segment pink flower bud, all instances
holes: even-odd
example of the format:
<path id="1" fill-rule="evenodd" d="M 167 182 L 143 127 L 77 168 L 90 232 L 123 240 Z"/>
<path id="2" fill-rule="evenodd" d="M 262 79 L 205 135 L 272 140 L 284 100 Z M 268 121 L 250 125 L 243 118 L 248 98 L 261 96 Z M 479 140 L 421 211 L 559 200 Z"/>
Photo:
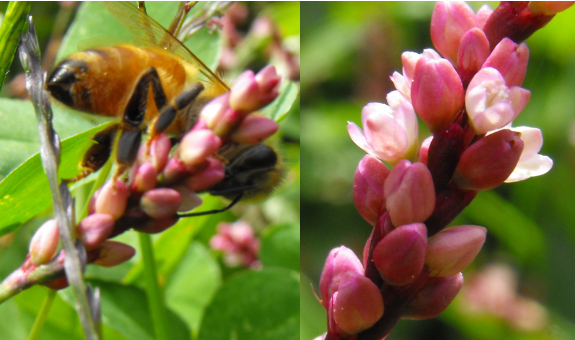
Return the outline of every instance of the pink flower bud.
<path id="1" fill-rule="evenodd" d="M 51 219 L 43 223 L 34 234 L 30 242 L 29 249 L 30 256 L 32 263 L 37 266 L 47 263 L 53 258 L 57 251 L 59 240 L 59 233 L 57 221 L 55 219 Z"/>
<path id="2" fill-rule="evenodd" d="M 214 128 L 229 108 L 229 100 L 230 94 L 229 92 L 215 98 L 203 107 L 200 113 L 200 120 L 206 123 L 206 127 L 210 129 Z"/>
<path id="3" fill-rule="evenodd" d="M 384 185 L 384 191 L 386 202 L 386 207 L 389 213 L 393 225 L 399 226 L 416 222 L 423 222 L 432 214 L 435 204 L 435 192 L 432 178 L 430 172 L 424 164 L 418 162 L 412 164 L 406 160 L 402 160 L 396 165 L 387 178 Z"/>
<path id="4" fill-rule="evenodd" d="M 339 329 L 348 334 L 356 334 L 374 325 L 381 317 L 384 311 L 384 305 L 381 293 L 376 285 L 370 280 L 364 276 L 351 272 L 347 272 L 342 276 L 338 291 L 333 296 L 333 317 Z"/>
<path id="5" fill-rule="evenodd" d="M 434 136 L 430 136 L 423 141 L 419 152 L 419 162 L 420 162 L 427 165 L 429 149 Z"/>
<path id="6" fill-rule="evenodd" d="M 412 80 L 414 75 L 416 64 L 421 56 L 420 54 L 413 52 L 405 52 L 402 54 L 403 74 L 399 74 L 398 72 L 394 72 L 392 76 L 390 77 L 396 88 L 402 95 L 409 100 L 411 100 L 411 88 Z"/>
<path id="7" fill-rule="evenodd" d="M 130 182 L 130 191 L 137 193 L 142 193 L 146 191 L 150 190 L 156 187 L 157 183 L 157 172 L 152 164 L 148 162 L 145 162 L 138 166 Z"/>
<path id="8" fill-rule="evenodd" d="M 575 1 L 529 1 L 528 6 L 529 10 L 534 14 L 539 13 L 546 15 L 553 15 L 557 13 L 561 12 L 572 6 L 575 2 Z"/>
<path id="9" fill-rule="evenodd" d="M 425 263 L 429 269 L 431 276 L 446 277 L 454 275 L 466 268 L 475 258 L 484 244 L 487 230 L 485 228 L 476 226 L 458 226 L 442 230 L 428 240 L 428 245 Z"/>
<path id="10" fill-rule="evenodd" d="M 246 111 L 250 112 L 260 109 L 275 99 L 279 93 L 277 92 L 281 78 L 277 74 L 273 66 L 267 66 L 256 75 L 251 71 L 246 71 L 240 75 L 232 87 L 230 93 L 230 107 L 236 110 Z"/>
<path id="11" fill-rule="evenodd" d="M 228 136 L 235 131 L 246 117 L 250 113 L 246 111 L 236 110 L 231 108 L 226 110 L 224 114 L 216 124 L 213 130 L 216 135 L 223 138 Z"/>
<path id="12" fill-rule="evenodd" d="M 459 47 L 457 62 L 457 71 L 461 77 L 463 83 L 468 83 L 481 67 L 490 54 L 489 42 L 483 31 L 478 28 L 472 28 L 463 35 Z"/>
<path id="13" fill-rule="evenodd" d="M 190 211 L 198 207 L 202 204 L 202 200 L 195 192 L 184 186 L 176 186 L 172 188 L 181 194 L 181 198 L 182 196 L 182 201 L 178 208 L 177 212 L 185 212 Z"/>
<path id="14" fill-rule="evenodd" d="M 253 145 L 261 142 L 271 136 L 279 129 L 279 125 L 273 120 L 263 116 L 251 115 L 246 117 L 235 131 L 230 136 L 233 142 Z"/>
<path id="15" fill-rule="evenodd" d="M 188 168 L 205 162 L 206 158 L 219 150 L 221 146 L 221 139 L 215 135 L 213 131 L 208 129 L 202 129 L 189 132 L 184 137 L 181 142 L 179 150 L 179 158 Z"/>
<path id="16" fill-rule="evenodd" d="M 493 10 L 487 4 L 480 7 L 476 14 L 476 21 L 477 27 L 483 30 L 483 28 L 485 24 L 493 12 Z"/>
<path id="17" fill-rule="evenodd" d="M 453 66 L 448 60 L 436 57 L 436 55 L 429 50 L 425 50 L 418 62 L 416 66 L 411 92 L 413 107 L 422 120 L 426 123 L 431 132 L 435 132 L 448 125 L 461 110 L 464 105 L 464 89 L 460 78 Z"/>
<path id="18" fill-rule="evenodd" d="M 92 263 L 104 267 L 110 267 L 118 265 L 132 258 L 135 253 L 135 249 L 128 245 L 123 243 L 108 240 L 103 243 L 99 249 L 99 257 Z"/>
<path id="19" fill-rule="evenodd" d="M 320 292 L 323 306 L 328 310 L 329 301 L 331 297 L 338 289 L 342 275 L 347 272 L 352 272 L 363 276 L 364 269 L 360 261 L 354 253 L 349 249 L 343 246 L 339 247 L 331 250 L 326 260 L 322 273 L 320 281 Z"/>
<path id="20" fill-rule="evenodd" d="M 480 135 L 492 130 L 498 129 L 503 127 L 509 123 L 523 110 L 530 98 L 530 92 L 519 87 L 515 86 L 508 88 L 502 75 L 495 68 L 482 68 L 474 77 L 470 83 L 465 98 L 465 103 L 470 122 L 476 134 Z"/>
<path id="21" fill-rule="evenodd" d="M 404 158 L 414 158 L 417 152 L 418 147 L 417 136 L 417 120 L 411 104 L 405 99 L 397 103 L 393 103 L 398 106 L 395 110 L 387 105 L 379 103 L 371 103 L 365 106 L 362 111 L 362 119 L 363 131 L 354 123 L 348 122 L 348 131 L 355 144 L 371 155 L 384 161 L 393 164 Z"/>
<path id="22" fill-rule="evenodd" d="M 391 171 L 378 160 L 372 156 L 366 155 L 360 162 L 356 171 L 354 178 L 353 195 L 355 206 L 362 217 L 371 225 L 375 225 L 385 206 L 385 200 L 383 192 L 384 184 L 385 180 Z"/>
<path id="23" fill-rule="evenodd" d="M 111 181 L 106 182 L 100 190 L 95 203 L 95 212 L 101 214 L 107 214 L 112 216 L 114 220 L 119 219 L 125 212 L 129 195 L 129 190 L 124 182 L 111 180 Z"/>
<path id="24" fill-rule="evenodd" d="M 88 251 L 98 248 L 112 233 L 114 226 L 114 220 L 111 215 L 105 214 L 92 214 L 83 219 L 77 226 L 78 236 Z"/>
<path id="25" fill-rule="evenodd" d="M 519 45 L 506 37 L 499 42 L 486 60 L 482 67 L 484 68 L 491 67 L 499 71 L 505 80 L 505 82 L 508 87 L 519 86 L 522 84 L 526 74 L 529 55 L 529 51 L 527 45 L 523 43 Z"/>
<path id="26" fill-rule="evenodd" d="M 177 191 L 170 188 L 158 188 L 145 192 L 141 199 L 140 204 L 141 209 L 148 215 L 154 219 L 160 219 L 170 217 L 175 215 L 182 201 L 182 195 Z"/>
<path id="27" fill-rule="evenodd" d="M 520 138 L 520 134 L 507 129 L 505 129 L 486 136 L 473 144 L 463 152 L 452 179 L 459 188 L 466 190 L 487 190 L 492 189 L 500 185 L 508 178 L 515 168 L 518 162 L 524 147 L 524 143 Z"/>
<path id="28" fill-rule="evenodd" d="M 392 231 L 379 242 L 374 249 L 373 254 L 373 259 L 376 267 L 385 281 L 393 285 L 405 285 L 411 283 L 416 279 L 423 269 L 426 256 L 427 240 L 427 231 L 424 223 L 415 223 L 401 226 Z"/>
<path id="29" fill-rule="evenodd" d="M 463 34 L 472 28 L 477 26 L 474 12 L 465 2 L 459 2 L 441 1 L 436 3 L 432 16 L 430 30 L 432 41 L 436 49 L 445 57 L 455 64 L 457 57 L 460 41 Z"/>
<path id="30" fill-rule="evenodd" d="M 525 127 L 515 127 L 510 130 L 521 133 L 521 140 L 525 144 L 517 165 L 509 177 L 505 181 L 505 183 L 517 182 L 528 178 L 541 175 L 546 173 L 553 167 L 553 160 L 549 157 L 538 154 L 542 147 L 543 139 L 541 131 L 537 128 Z"/>
<path id="31" fill-rule="evenodd" d="M 424 287 L 412 299 L 406 308 L 403 313 L 402 318 L 417 320 L 432 318 L 444 311 L 455 297 L 463 285 L 463 275 L 459 273 L 449 277 L 432 277 L 428 278 Z"/>
<path id="32" fill-rule="evenodd" d="M 209 156 L 207 160 L 209 163 L 208 167 L 202 171 L 190 177 L 186 180 L 186 186 L 195 192 L 202 192 L 207 190 L 224 179 L 225 175 L 225 170 L 222 162 Z"/>
<path id="33" fill-rule="evenodd" d="M 181 160 L 172 157 L 168 161 L 162 173 L 162 182 L 168 184 L 175 183 L 188 176 L 193 172 L 185 166 Z"/>
<path id="34" fill-rule="evenodd" d="M 161 172 L 167 163 L 170 151 L 172 146 L 170 140 L 166 135 L 162 133 L 152 140 L 149 150 L 149 160 L 152 164 L 157 172 Z"/>

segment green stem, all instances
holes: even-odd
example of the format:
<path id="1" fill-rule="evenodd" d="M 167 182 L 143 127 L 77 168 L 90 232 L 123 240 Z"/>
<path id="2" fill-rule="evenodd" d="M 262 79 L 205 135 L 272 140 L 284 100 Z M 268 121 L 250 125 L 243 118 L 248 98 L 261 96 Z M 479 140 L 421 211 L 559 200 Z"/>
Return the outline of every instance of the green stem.
<path id="1" fill-rule="evenodd" d="M 28 338 L 28 340 L 37 340 L 39 337 L 44 324 L 47 318 L 48 314 L 57 292 L 56 290 L 49 289 L 46 295 L 40 310 L 37 316 L 32 329 Z"/>
<path id="2" fill-rule="evenodd" d="M 164 303 L 163 293 L 161 290 L 157 280 L 157 273 L 153 253 L 153 248 L 150 234 L 138 232 L 142 252 L 144 267 L 146 288 L 146 292 L 148 300 L 149 308 L 151 312 L 152 319 L 157 340 L 165 340 L 169 339 L 167 330 L 166 309 Z"/>

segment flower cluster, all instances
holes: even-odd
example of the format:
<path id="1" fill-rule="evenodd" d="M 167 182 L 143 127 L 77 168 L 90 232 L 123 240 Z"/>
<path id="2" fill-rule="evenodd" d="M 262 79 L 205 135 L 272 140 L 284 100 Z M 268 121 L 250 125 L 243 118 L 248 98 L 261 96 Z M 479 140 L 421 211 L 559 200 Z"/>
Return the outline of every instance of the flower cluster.
<path id="1" fill-rule="evenodd" d="M 277 97 L 280 79 L 272 65 L 255 74 L 251 71 L 244 72 L 237 80 L 229 92 L 214 99 L 202 109 L 199 120 L 191 131 L 187 133 L 173 152 L 170 140 L 165 134 L 160 134 L 140 148 L 136 162 L 131 167 L 127 182 L 120 181 L 115 176 L 101 187 L 92 198 L 89 205 L 89 215 L 78 223 L 77 234 L 87 250 L 87 262 L 103 266 L 117 265 L 131 258 L 136 253 L 132 247 L 109 239 L 131 228 L 145 233 L 158 233 L 175 224 L 180 217 L 178 213 L 187 212 L 201 205 L 202 201 L 197 194 L 211 189 L 225 178 L 225 160 L 217 154 L 221 147 L 231 143 L 254 145 L 261 142 L 276 132 L 279 127 L 274 120 L 262 116 L 250 114 L 265 106 Z M 63 271 L 64 250 L 58 252 L 59 234 L 56 220 L 49 220 L 38 229 L 30 243 L 29 254 L 23 265 L 9 276 L 0 286 L 0 295 L 4 298 L 36 283 L 42 283 L 54 288 L 64 288 L 67 284 L 65 278 L 61 279 Z"/>
<path id="2" fill-rule="evenodd" d="M 456 296 L 463 284 L 462 271 L 473 261 L 485 241 L 487 231 L 484 227 L 467 225 L 445 228 L 473 199 L 478 191 L 492 189 L 506 182 L 519 181 L 548 172 L 552 166 L 552 159 L 539 154 L 543 141 L 540 129 L 525 127 L 511 127 L 512 122 L 526 106 L 531 92 L 521 87 L 526 73 L 529 51 L 522 41 L 550 20 L 554 14 L 567 7 L 555 8 L 553 4 L 537 3 L 503 3 L 494 11 L 485 5 L 476 13 L 464 2 L 439 2 L 435 7 L 431 21 L 431 37 L 436 50 L 426 49 L 423 53 L 405 52 L 402 56 L 403 73 L 396 72 L 390 77 L 396 89 L 387 95 L 387 104 L 371 103 L 363 108 L 361 116 L 363 130 L 353 123 L 348 123 L 348 131 L 352 140 L 368 154 L 360 162 L 354 178 L 353 198 L 358 211 L 374 228 L 364 248 L 362 263 L 352 251 L 342 246 L 330 251 L 320 281 L 321 300 L 328 313 L 328 332 L 321 339 L 332 340 L 347 339 L 372 340 L 385 338 L 400 319 L 426 319 L 440 314 Z M 419 145 L 417 115 L 433 134 Z"/>
<path id="3" fill-rule="evenodd" d="M 223 222 L 217 225 L 217 234 L 210 239 L 210 247 L 215 250 L 222 251 L 224 256 L 224 261 L 228 266 L 233 267 L 243 266 L 253 268 L 258 268 L 262 264 L 258 261 L 259 255 L 260 243 L 259 239 L 255 236 L 254 231 L 250 225 L 244 221 L 238 221 L 234 223 L 227 223 Z"/>

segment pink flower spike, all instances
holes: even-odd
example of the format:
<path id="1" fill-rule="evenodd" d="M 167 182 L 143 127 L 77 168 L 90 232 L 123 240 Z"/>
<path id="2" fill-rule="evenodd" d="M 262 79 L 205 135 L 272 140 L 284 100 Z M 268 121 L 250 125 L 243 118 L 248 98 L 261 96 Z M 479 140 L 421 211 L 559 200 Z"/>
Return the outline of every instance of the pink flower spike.
<path id="1" fill-rule="evenodd" d="M 330 298 L 338 289 L 342 275 L 347 272 L 352 272 L 360 275 L 364 275 L 364 269 L 360 261 L 352 251 L 344 246 L 339 247 L 331 250 L 326 260 L 322 273 L 320 281 L 320 291 L 322 302 L 327 311 Z"/>
<path id="2" fill-rule="evenodd" d="M 553 167 L 553 160 L 549 157 L 538 154 L 541 149 L 543 142 L 542 132 L 538 128 L 524 127 L 514 127 L 510 130 L 521 133 L 521 139 L 524 143 L 524 148 L 517 165 L 509 177 L 505 181 L 505 183 L 517 182 L 528 178 L 542 175 L 548 172 Z"/>
<path id="3" fill-rule="evenodd" d="M 57 221 L 54 219 L 50 219 L 42 224 L 35 232 L 30 242 L 29 249 L 30 257 L 32 264 L 38 266 L 49 262 L 55 256 L 59 242 L 59 233 Z"/>
<path id="4" fill-rule="evenodd" d="M 407 160 L 401 160 L 393 169 L 385 181 L 384 188 L 384 192 L 386 203 L 386 207 L 388 211 L 392 222 L 394 226 L 399 226 L 409 224 L 416 222 L 424 222 L 433 212 L 435 205 L 435 191 L 432 177 L 428 169 L 424 164 L 417 162 L 412 164 Z"/>
<path id="5" fill-rule="evenodd" d="M 425 263 L 429 269 L 431 276 L 448 277 L 456 274 L 466 268 L 475 258 L 484 244 L 487 230 L 485 228 L 477 226 L 458 226 L 446 229 L 433 236 L 428 240 L 428 244 Z"/>
<path id="6" fill-rule="evenodd" d="M 240 75 L 236 80 L 230 91 L 230 107 L 237 110 L 253 111 L 253 108 L 258 106 L 259 98 L 259 86 L 255 79 L 255 75 L 253 71 L 247 70 Z"/>
<path id="7" fill-rule="evenodd" d="M 459 273 L 449 277 L 429 277 L 424 287 L 410 302 L 404 311 L 402 317 L 404 319 L 420 320 L 435 317 L 445 310 L 458 293 L 463 285 L 463 275 Z"/>
<path id="8" fill-rule="evenodd" d="M 516 86 L 508 88 L 502 75 L 495 68 L 482 68 L 474 77 L 470 83 L 465 96 L 465 104 L 471 124 L 476 134 L 480 135 L 492 130 L 501 128 L 509 123 L 523 110 L 530 98 L 530 92 L 526 90 Z"/>
<path id="9" fill-rule="evenodd" d="M 414 281 L 423 269 L 426 257 L 427 239 L 427 229 L 423 223 L 412 223 L 414 224 L 405 225 L 398 227 L 385 236 L 375 247 L 373 251 L 373 260 L 376 267 L 385 281 L 392 285 L 406 285 Z"/>
<path id="10" fill-rule="evenodd" d="M 255 115 L 251 115 L 246 117 L 235 131 L 230 136 L 233 142 L 253 145 L 261 142 L 275 133 L 279 129 L 279 125 L 272 119 L 263 116 Z"/>
<path id="11" fill-rule="evenodd" d="M 462 79 L 463 83 L 468 83 L 481 67 L 489 55 L 490 53 L 490 49 L 489 42 L 483 31 L 478 28 L 472 28 L 463 35 L 459 48 L 457 62 L 457 71 Z"/>
<path id="12" fill-rule="evenodd" d="M 489 5 L 485 4 L 486 5 L 481 6 L 479 10 L 477 11 L 476 16 L 476 21 L 477 27 L 483 30 L 483 28 L 485 24 L 493 12 L 493 9 L 490 8 Z"/>
<path id="13" fill-rule="evenodd" d="M 362 217 L 374 227 L 380 215 L 385 207 L 385 200 L 383 192 L 384 184 L 385 180 L 391 171 L 376 158 L 366 154 L 360 162 L 354 176 L 353 197 L 356 208 Z"/>
<path id="14" fill-rule="evenodd" d="M 563 11 L 567 9 L 573 5 L 575 1 L 529 1 L 528 6 L 529 10 L 533 13 L 540 13 L 544 15 L 553 15 Z"/>
<path id="15" fill-rule="evenodd" d="M 526 74 L 529 55 L 529 51 L 527 45 L 524 43 L 518 45 L 508 38 L 504 38 L 499 42 L 486 60 L 482 67 L 484 68 L 491 67 L 497 69 L 504 78 L 505 82 L 508 87 L 519 86 L 522 84 Z"/>
<path id="16" fill-rule="evenodd" d="M 414 76 L 413 83 L 411 87 L 411 96 L 413 107 L 419 116 L 426 124 L 430 130 L 434 133 L 448 125 L 461 110 L 464 105 L 464 92 L 463 85 L 459 76 L 453 66 L 448 60 L 434 57 L 435 52 L 431 53 L 432 50 L 425 50 L 421 57 L 417 63 Z"/>
<path id="17" fill-rule="evenodd" d="M 275 94 L 277 97 L 277 92 L 279 88 L 281 81 L 281 77 L 277 73 L 275 67 L 272 65 L 268 65 L 262 69 L 256 74 L 255 79 L 259 86 L 262 93 L 273 93 L 275 90 Z"/>
<path id="18" fill-rule="evenodd" d="M 414 158 L 417 153 L 417 121 L 411 104 L 404 98 L 395 111 L 387 105 L 379 103 L 371 103 L 365 106 L 362 111 L 362 123 L 364 128 L 363 132 L 356 124 L 348 122 L 348 131 L 352 140 L 362 149 L 373 156 L 391 164 L 394 164 L 401 159 L 408 158 Z"/>
<path id="19" fill-rule="evenodd" d="M 457 59 L 457 55 L 461 38 L 465 32 L 472 28 L 477 26 L 474 12 L 466 3 L 457 1 L 441 1 L 436 3 L 432 16 L 430 30 L 432 41 L 436 49 L 445 57 L 455 64 Z"/>
<path id="20" fill-rule="evenodd" d="M 157 173 L 154 166 L 150 162 L 145 162 L 138 166 L 137 167 L 134 176 L 129 176 L 131 177 L 130 184 L 130 189 L 132 192 L 141 193 L 152 189 L 156 187 L 157 183 Z"/>
<path id="21" fill-rule="evenodd" d="M 364 276 L 351 272 L 347 272 L 342 276 L 338 290 L 333 296 L 333 318 L 339 329 L 347 334 L 356 334 L 374 325 L 380 319 L 384 312 L 384 304 L 382 296 L 377 286 L 370 280 Z"/>

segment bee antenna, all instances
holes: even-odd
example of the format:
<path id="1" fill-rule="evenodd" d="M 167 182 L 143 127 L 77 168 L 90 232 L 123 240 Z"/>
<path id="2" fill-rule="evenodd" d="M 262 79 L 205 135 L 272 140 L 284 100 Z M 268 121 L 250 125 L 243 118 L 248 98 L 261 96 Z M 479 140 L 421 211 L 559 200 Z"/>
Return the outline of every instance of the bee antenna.
<path id="1" fill-rule="evenodd" d="M 234 206 L 242 199 L 244 193 L 240 193 L 229 205 L 221 209 L 211 210 L 202 212 L 183 214 L 178 214 L 177 216 L 181 218 L 182 217 L 193 217 L 206 215 L 219 213 L 224 212 L 230 209 Z"/>

